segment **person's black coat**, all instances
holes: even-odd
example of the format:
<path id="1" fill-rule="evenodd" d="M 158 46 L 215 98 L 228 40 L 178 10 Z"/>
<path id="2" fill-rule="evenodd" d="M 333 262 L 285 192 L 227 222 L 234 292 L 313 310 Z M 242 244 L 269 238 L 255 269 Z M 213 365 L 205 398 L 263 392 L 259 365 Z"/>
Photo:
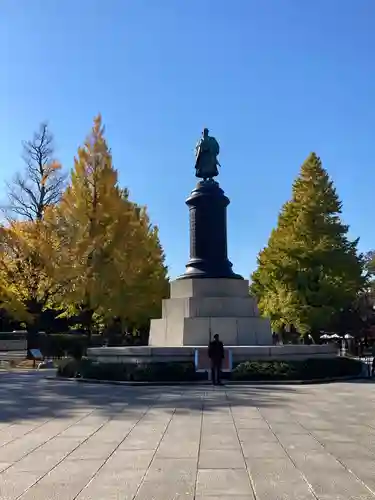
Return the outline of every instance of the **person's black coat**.
<path id="1" fill-rule="evenodd" d="M 208 355 L 210 359 L 214 362 L 221 362 L 224 357 L 224 347 L 223 343 L 219 340 L 214 340 L 209 343 L 208 351 Z"/>

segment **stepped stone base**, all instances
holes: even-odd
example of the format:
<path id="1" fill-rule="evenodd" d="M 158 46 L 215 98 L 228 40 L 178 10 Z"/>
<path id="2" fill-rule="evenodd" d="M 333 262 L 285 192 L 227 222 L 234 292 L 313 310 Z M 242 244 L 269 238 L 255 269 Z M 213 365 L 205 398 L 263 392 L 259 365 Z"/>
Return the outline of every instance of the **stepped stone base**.
<path id="1" fill-rule="evenodd" d="M 260 317 L 255 299 L 248 294 L 248 281 L 240 279 L 195 278 L 185 279 L 171 282 L 171 298 L 163 301 L 163 318 L 151 321 L 149 346 L 110 347 L 92 348 L 88 349 L 88 357 L 99 362 L 108 363 L 139 363 L 185 361 L 194 361 L 195 348 L 206 348 L 210 339 L 215 333 L 219 334 L 226 348 L 231 348 L 233 363 L 249 360 L 284 359 L 305 359 L 315 357 L 333 357 L 337 355 L 337 348 L 332 345 L 290 345 L 272 346 L 272 336 L 270 322 Z"/>
<path id="2" fill-rule="evenodd" d="M 207 346 L 214 334 L 218 334 L 225 345 L 271 345 L 272 341 L 269 322 L 265 319 L 256 317 L 250 318 L 217 317 L 209 318 L 204 317 L 186 318 L 179 318 L 175 321 L 169 317 L 168 319 L 160 319 L 152 321 L 150 336 L 150 346 Z"/>
<path id="3" fill-rule="evenodd" d="M 151 321 L 149 346 L 207 346 L 210 340 L 214 334 L 218 333 L 225 345 L 239 346 L 254 345 L 272 345 L 272 334 L 269 320 L 260 317 L 255 298 L 249 295 L 249 285 L 248 280 L 224 278 L 202 278 L 187 279 L 171 281 L 171 298 L 162 301 L 162 318 Z"/>

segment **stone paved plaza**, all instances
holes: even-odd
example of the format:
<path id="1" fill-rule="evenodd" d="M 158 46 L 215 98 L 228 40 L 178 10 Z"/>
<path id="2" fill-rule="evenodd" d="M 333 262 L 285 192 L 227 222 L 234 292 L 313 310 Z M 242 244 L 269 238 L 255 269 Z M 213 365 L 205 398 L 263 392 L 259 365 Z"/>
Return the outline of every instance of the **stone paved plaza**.
<path id="1" fill-rule="evenodd" d="M 81 384 L 46 380 L 43 374 L 0 373 L 0 500 L 126 500 L 213 499 L 308 500 L 356 500 L 375 499 L 375 385 L 370 383 L 350 383 L 304 386 L 230 386 L 221 388 L 201 387 L 129 387 Z"/>

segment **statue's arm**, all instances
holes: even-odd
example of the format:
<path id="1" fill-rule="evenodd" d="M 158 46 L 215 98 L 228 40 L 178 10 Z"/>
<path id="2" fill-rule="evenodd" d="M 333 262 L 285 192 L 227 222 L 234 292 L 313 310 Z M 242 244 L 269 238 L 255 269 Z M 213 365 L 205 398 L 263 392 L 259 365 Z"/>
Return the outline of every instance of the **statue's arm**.
<path id="1" fill-rule="evenodd" d="M 219 154 L 220 150 L 219 144 L 215 138 L 212 138 L 211 147 L 212 148 L 211 150 L 215 155 L 216 157 Z"/>

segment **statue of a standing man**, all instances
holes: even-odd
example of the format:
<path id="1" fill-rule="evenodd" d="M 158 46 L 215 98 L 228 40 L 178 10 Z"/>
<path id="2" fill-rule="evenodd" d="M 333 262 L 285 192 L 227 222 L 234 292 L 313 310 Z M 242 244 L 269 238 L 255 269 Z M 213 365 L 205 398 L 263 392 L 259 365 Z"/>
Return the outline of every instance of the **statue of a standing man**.
<path id="1" fill-rule="evenodd" d="M 219 145 L 215 138 L 208 136 L 209 132 L 206 127 L 203 132 L 202 136 L 198 142 L 195 150 L 196 156 L 196 162 L 195 166 L 196 172 L 196 177 L 204 179 L 204 180 L 211 179 L 216 176 L 218 176 L 218 166 L 220 166 L 219 162 L 217 158 L 220 150 Z"/>

